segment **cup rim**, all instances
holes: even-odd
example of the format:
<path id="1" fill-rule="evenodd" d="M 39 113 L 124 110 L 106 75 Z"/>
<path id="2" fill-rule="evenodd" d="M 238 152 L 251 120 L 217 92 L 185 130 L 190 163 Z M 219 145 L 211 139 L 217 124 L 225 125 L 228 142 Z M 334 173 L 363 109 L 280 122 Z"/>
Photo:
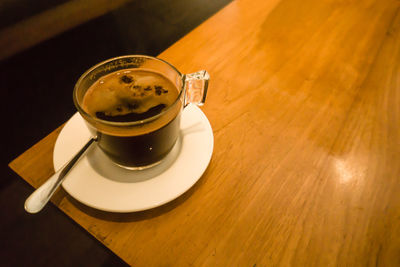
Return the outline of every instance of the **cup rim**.
<path id="1" fill-rule="evenodd" d="M 116 122 L 104 120 L 98 118 L 91 115 L 84 110 L 80 105 L 77 99 L 77 92 L 78 88 L 82 81 L 90 72 L 99 67 L 109 62 L 114 61 L 119 59 L 130 58 L 146 58 L 159 61 L 166 64 L 170 67 L 182 78 L 184 78 L 184 76 L 178 69 L 168 62 L 164 60 L 159 58 L 146 55 L 142 55 L 138 54 L 139 55 L 125 55 L 111 58 L 100 62 L 93 66 L 83 73 L 77 81 L 74 86 L 73 95 L 73 101 L 75 106 L 80 114 L 93 120 L 96 122 L 110 126 L 125 127 L 141 125 L 154 120 L 162 116 L 172 109 L 180 99 L 184 89 L 182 87 L 175 101 L 171 105 L 161 112 L 151 117 L 147 118 L 143 120 L 127 122 Z M 182 86 L 184 88 L 184 80 Z"/>

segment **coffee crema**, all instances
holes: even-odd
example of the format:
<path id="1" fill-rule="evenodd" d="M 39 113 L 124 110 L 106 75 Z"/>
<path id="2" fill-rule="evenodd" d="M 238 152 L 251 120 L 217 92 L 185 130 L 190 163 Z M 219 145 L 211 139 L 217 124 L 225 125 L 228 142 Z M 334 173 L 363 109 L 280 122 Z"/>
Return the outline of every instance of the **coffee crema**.
<path id="1" fill-rule="evenodd" d="M 126 69 L 126 70 L 114 72 L 104 76 L 93 84 L 87 91 L 83 100 L 83 109 L 91 115 L 104 120 L 119 122 L 128 122 L 142 120 L 156 115 L 175 102 L 179 93 L 176 87 L 165 77 L 157 72 L 140 69 Z"/>

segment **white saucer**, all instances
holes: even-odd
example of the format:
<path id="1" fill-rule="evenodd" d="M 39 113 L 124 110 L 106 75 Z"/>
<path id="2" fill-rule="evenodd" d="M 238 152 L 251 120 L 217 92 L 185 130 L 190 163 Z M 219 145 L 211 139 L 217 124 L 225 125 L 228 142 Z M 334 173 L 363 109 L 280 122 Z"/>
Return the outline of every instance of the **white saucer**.
<path id="1" fill-rule="evenodd" d="M 71 196 L 82 203 L 96 209 L 113 212 L 134 212 L 153 208 L 164 204 L 180 196 L 195 184 L 205 171 L 210 161 L 213 150 L 213 133 L 208 119 L 197 106 L 189 105 L 184 109 L 181 119 L 181 135 L 173 149 L 159 165 L 142 171 L 133 171 L 124 169 L 112 163 L 97 146 L 93 145 L 68 174 L 62 185 Z M 59 135 L 55 145 L 53 160 L 55 170 L 60 168 L 90 139 L 90 134 L 81 116 L 77 112 L 66 124 Z"/>

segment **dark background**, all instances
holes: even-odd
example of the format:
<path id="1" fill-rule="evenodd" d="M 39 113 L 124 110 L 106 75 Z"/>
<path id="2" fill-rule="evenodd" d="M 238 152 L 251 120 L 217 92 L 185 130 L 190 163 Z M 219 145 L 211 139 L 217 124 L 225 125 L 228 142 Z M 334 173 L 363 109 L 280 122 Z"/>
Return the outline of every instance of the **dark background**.
<path id="1" fill-rule="evenodd" d="M 129 54 L 144 54 L 156 56 L 227 4 L 231 0 L 180 0 L 166 1 L 156 0 L 144 1 L 134 0 L 121 7 L 57 35 L 30 48 L 20 51 L 16 54 L 0 60 L 0 90 L 6 94 L 2 99 L 2 121 L 3 125 L 2 150 L 3 163 L 0 181 L 0 208 L 1 212 L 0 229 L 0 265 L 9 266 L 122 266 L 126 264 L 52 204 L 48 204 L 40 214 L 31 215 L 24 212 L 23 205 L 25 200 L 34 189 L 11 170 L 7 164 L 70 118 L 75 112 L 72 100 L 72 89 L 79 76 L 90 67 L 101 61 L 112 57 Z M 6 0 L 0 3 L 0 32 L 32 16 L 67 2 L 59 0 L 55 1 L 43 0 L 36 1 L 22 0 Z"/>

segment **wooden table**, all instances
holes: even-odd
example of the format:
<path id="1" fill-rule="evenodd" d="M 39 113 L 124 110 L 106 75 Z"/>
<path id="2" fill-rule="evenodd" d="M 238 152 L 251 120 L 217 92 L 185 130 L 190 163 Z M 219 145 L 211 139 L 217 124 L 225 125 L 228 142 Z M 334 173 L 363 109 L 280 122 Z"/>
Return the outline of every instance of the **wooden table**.
<path id="1" fill-rule="evenodd" d="M 160 55 L 186 73 L 206 68 L 212 76 L 207 102 L 203 109 L 213 127 L 215 142 L 213 158 L 205 174 L 193 188 L 173 202 L 148 211 L 126 214 L 114 214 L 95 210 L 78 203 L 61 190 L 53 197 L 53 203 L 128 263 L 137 266 L 270 266 L 278 265 L 311 266 L 395 266 L 400 264 L 400 2 L 395 0 L 245 0 L 233 2 Z M 60 127 L 10 164 L 18 174 L 36 188 L 52 173 L 52 152 Z"/>

